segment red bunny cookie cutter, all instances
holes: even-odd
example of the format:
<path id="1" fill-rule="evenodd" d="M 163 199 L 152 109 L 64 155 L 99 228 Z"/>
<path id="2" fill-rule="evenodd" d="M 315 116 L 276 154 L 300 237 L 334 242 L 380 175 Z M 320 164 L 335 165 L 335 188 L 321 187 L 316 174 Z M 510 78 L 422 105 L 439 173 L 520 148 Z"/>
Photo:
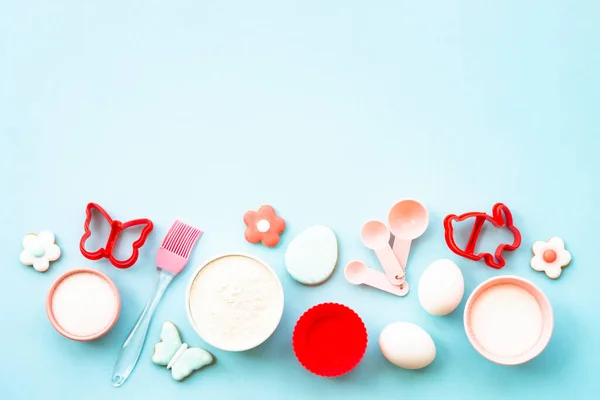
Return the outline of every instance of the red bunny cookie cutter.
<path id="1" fill-rule="evenodd" d="M 107 258 L 115 267 L 123 269 L 131 267 L 137 261 L 139 254 L 139 250 L 144 244 L 148 236 L 153 229 L 153 224 L 151 220 L 147 219 L 138 219 L 130 221 L 124 223 L 120 221 L 112 219 L 104 209 L 97 204 L 93 203 L 88 203 L 86 210 L 86 218 L 84 226 L 84 233 L 80 241 L 80 250 L 84 257 L 91 260 L 98 260 L 102 258 Z M 91 253 L 85 249 L 85 244 L 92 233 L 90 229 L 90 225 L 92 218 L 92 210 L 98 211 L 106 220 L 109 224 L 111 229 L 105 247 Z M 112 254 L 116 243 L 121 232 L 129 228 L 144 225 L 140 236 L 132 245 L 132 254 L 127 260 L 119 260 Z"/>
<path id="2" fill-rule="evenodd" d="M 508 207 L 501 203 L 498 203 L 493 206 L 492 215 L 480 212 L 471 212 L 463 214 L 459 216 L 453 214 L 449 215 L 444 219 L 445 239 L 448 246 L 455 254 L 473 260 L 478 261 L 483 258 L 486 264 L 490 267 L 500 269 L 505 265 L 505 261 L 502 255 L 503 251 L 512 251 L 518 248 L 521 243 L 521 235 L 519 231 L 513 224 L 513 220 L 512 215 Z M 475 254 L 475 248 L 480 232 L 486 220 L 499 229 L 505 227 L 513 233 L 514 239 L 512 244 L 502 244 L 497 247 L 495 252 L 495 256 L 489 253 L 481 253 Z M 454 221 L 464 221 L 471 218 L 475 218 L 474 225 L 465 250 L 459 248 L 454 239 L 454 229 L 452 225 Z"/>

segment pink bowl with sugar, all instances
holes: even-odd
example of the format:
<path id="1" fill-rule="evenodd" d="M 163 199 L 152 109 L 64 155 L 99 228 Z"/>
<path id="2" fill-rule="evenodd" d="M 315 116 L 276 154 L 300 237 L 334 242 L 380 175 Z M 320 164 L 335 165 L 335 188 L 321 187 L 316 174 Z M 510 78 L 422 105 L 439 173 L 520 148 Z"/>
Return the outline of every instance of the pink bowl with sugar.
<path id="1" fill-rule="evenodd" d="M 91 269 L 74 269 L 63 274 L 53 284 L 47 296 L 46 307 L 47 314 L 51 324 L 60 334 L 72 340 L 79 341 L 89 341 L 97 339 L 107 333 L 114 325 L 118 319 L 120 312 L 120 296 L 117 288 L 110 278 L 101 272 Z"/>
<path id="2" fill-rule="evenodd" d="M 478 286 L 471 294 L 466 304 L 464 314 L 464 324 L 467 337 L 474 348 L 483 356 L 489 360 L 498 364 L 510 366 L 524 363 L 538 356 L 546 347 L 552 335 L 554 323 L 553 314 L 550 302 L 541 290 L 531 282 L 515 276 L 500 276 L 489 279 Z"/>

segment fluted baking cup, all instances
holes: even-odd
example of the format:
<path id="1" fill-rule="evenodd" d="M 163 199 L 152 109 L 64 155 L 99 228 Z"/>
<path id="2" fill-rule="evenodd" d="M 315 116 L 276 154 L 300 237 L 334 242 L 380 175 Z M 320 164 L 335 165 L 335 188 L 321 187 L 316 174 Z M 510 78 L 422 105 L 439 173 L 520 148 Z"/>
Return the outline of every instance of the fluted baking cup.
<path id="1" fill-rule="evenodd" d="M 331 378 L 340 376 L 349 372 L 359 364 L 366 351 L 368 340 L 367 330 L 363 322 L 356 312 L 344 305 L 336 303 L 323 303 L 314 306 L 306 311 L 298 320 L 294 329 L 292 344 L 296 356 L 301 365 L 315 375 Z"/>

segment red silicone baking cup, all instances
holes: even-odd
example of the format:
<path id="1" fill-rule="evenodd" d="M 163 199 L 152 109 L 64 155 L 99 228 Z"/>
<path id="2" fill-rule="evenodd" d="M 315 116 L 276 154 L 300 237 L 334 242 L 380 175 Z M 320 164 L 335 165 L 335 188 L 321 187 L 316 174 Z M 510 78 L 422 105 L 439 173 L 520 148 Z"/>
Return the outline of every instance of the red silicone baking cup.
<path id="1" fill-rule="evenodd" d="M 302 366 L 315 375 L 331 378 L 340 376 L 349 372 L 359 364 L 367 349 L 368 337 L 366 328 L 363 322 L 356 312 L 344 305 L 336 303 L 323 303 L 314 306 L 306 311 L 298 320 L 294 329 L 292 343 L 295 355 Z"/>

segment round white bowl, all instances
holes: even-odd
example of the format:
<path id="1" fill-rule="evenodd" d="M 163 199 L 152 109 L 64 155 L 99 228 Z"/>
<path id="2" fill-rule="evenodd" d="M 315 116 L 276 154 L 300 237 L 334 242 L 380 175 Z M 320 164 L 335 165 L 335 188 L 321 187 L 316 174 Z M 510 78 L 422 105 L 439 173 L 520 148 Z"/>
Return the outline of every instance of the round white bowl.
<path id="1" fill-rule="evenodd" d="M 217 349 L 233 352 L 239 352 L 248 350 L 257 347 L 263 343 L 274 333 L 280 322 L 283 314 L 284 304 L 284 294 L 280 279 L 272 268 L 267 264 L 255 257 L 246 254 L 234 253 L 217 256 L 207 261 L 196 270 L 191 278 L 186 291 L 186 297 L 185 304 L 187 315 L 191 325 L 199 336 L 206 342 Z M 207 339 L 197 324 L 192 315 L 191 304 L 191 294 L 194 283 L 202 270 L 211 264 L 226 257 L 245 257 L 261 265 L 270 273 L 277 284 L 278 289 L 281 294 L 281 302 L 276 306 L 279 308 L 277 322 L 271 329 L 265 330 L 264 334 L 257 340 L 242 346 L 229 346 L 222 343 L 218 343 L 213 340 Z"/>

